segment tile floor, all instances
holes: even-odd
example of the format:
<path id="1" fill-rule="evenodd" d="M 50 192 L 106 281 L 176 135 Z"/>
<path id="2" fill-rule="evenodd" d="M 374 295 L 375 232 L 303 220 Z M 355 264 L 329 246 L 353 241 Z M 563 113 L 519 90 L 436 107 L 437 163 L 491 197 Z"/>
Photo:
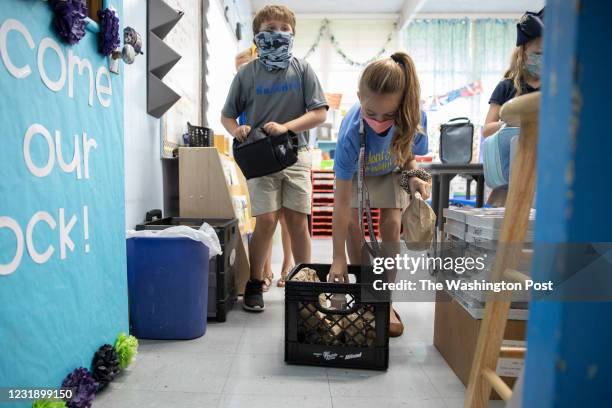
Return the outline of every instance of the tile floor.
<path id="1" fill-rule="evenodd" d="M 434 304 L 430 303 L 404 303 L 397 306 L 405 324 L 405 332 L 402 337 L 390 340 L 390 366 L 387 372 L 379 372 L 286 365 L 283 360 L 284 320 L 283 291 L 275 287 L 265 296 L 266 312 L 259 314 L 247 314 L 237 307 L 229 313 L 227 323 L 209 322 L 206 334 L 199 339 L 188 341 L 142 341 L 137 359 L 130 368 L 111 384 L 110 388 L 95 400 L 94 408 L 122 408 L 169 407 L 192 408 L 224 407 L 272 408 L 288 406 L 298 408 L 384 407 L 423 408 L 462 408 L 465 389 L 432 344 Z M 313 245 L 313 261 L 329 263 L 331 242 L 326 240 L 314 240 Z M 275 274 L 279 272 L 281 251 L 277 245 L 274 251 Z M 502 403 L 494 402 L 490 407 L 503 407 Z"/>

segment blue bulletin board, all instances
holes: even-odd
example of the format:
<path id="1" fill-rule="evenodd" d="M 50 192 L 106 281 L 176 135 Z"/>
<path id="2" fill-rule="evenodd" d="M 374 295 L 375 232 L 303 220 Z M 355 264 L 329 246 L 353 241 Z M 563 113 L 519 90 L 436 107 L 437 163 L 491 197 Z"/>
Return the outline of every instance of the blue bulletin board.
<path id="1" fill-rule="evenodd" d="M 40 0 L 1 0 L 0 6 L 0 387 L 58 387 L 66 374 L 80 366 L 89 368 L 95 351 L 104 343 L 112 343 L 120 331 L 128 332 L 128 312 L 125 243 L 123 122 L 123 77 L 109 72 L 107 58 L 98 53 L 97 36 L 90 31 L 76 46 L 66 46 L 54 32 L 51 22 L 53 15 L 47 2 Z M 122 18 L 122 1 L 113 0 L 112 6 Z"/>

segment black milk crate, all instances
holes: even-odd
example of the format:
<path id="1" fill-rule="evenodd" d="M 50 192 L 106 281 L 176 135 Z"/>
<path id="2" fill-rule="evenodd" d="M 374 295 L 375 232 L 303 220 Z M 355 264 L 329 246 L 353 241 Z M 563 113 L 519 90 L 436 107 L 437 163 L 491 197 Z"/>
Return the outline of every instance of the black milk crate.
<path id="1" fill-rule="evenodd" d="M 213 145 L 212 141 L 213 135 L 213 130 L 206 127 L 191 125 L 188 121 L 189 147 L 209 147 Z"/>
<path id="2" fill-rule="evenodd" d="M 226 321 L 226 315 L 233 307 L 237 300 L 238 292 L 238 273 L 236 260 L 240 236 L 238 220 L 236 218 L 232 219 L 190 218 L 173 217 L 161 218 L 161 210 L 152 210 L 147 213 L 145 223 L 136 226 L 136 230 L 161 230 L 172 226 L 183 225 L 197 229 L 205 222 L 211 225 L 215 230 L 219 239 L 223 253 L 210 259 L 209 267 L 208 309 L 207 318 L 214 318 L 220 322 Z"/>
<path id="3" fill-rule="evenodd" d="M 389 324 L 390 304 L 386 302 L 361 302 L 361 266 L 348 265 L 349 283 L 327 283 L 327 276 L 331 265 L 325 264 L 300 264 L 294 268 L 286 282 L 285 293 L 285 363 L 361 369 L 387 370 L 389 358 Z M 303 282 L 290 280 L 293 276 L 306 267 L 316 270 L 320 282 Z M 339 299 L 346 304 L 341 310 L 337 308 Z"/>

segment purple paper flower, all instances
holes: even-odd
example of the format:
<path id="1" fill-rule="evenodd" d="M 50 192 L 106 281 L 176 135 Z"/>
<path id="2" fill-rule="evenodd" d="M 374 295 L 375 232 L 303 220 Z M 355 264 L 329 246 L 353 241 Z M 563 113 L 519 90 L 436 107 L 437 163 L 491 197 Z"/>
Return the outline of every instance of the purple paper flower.
<path id="1" fill-rule="evenodd" d="M 68 44 L 73 45 L 79 42 L 85 35 L 85 31 L 87 24 L 86 20 L 88 13 L 87 7 L 82 0 L 51 0 L 50 3 L 54 13 L 53 24 L 58 35 Z"/>
<path id="2" fill-rule="evenodd" d="M 61 387 L 70 388 L 73 392 L 72 397 L 66 401 L 66 406 L 69 408 L 90 408 L 98 388 L 98 385 L 87 368 L 79 367 L 69 374 L 64 380 Z"/>
<path id="3" fill-rule="evenodd" d="M 97 14 L 99 19 L 100 29 L 98 44 L 99 52 L 108 56 L 119 47 L 120 43 L 119 28 L 119 19 L 114 11 L 108 8 L 97 12 Z"/>

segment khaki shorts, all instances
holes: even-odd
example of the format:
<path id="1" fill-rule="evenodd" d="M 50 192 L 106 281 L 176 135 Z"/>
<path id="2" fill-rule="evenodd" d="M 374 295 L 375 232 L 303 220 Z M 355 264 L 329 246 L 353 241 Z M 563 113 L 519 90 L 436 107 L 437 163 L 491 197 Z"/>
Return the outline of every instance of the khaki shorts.
<path id="1" fill-rule="evenodd" d="M 310 151 L 305 149 L 298 152 L 298 159 L 297 163 L 279 172 L 265 176 L 251 179 L 247 181 L 251 204 L 251 214 L 255 216 L 277 211 L 284 207 L 305 214 L 310 214 L 311 210 L 312 187 L 311 174 L 311 170 L 312 160 Z"/>
<path id="2" fill-rule="evenodd" d="M 366 184 L 369 192 L 370 204 L 371 208 L 395 208 L 404 209 L 408 206 L 409 200 L 409 196 L 399 184 L 400 173 L 395 171 L 389 174 L 378 176 L 366 176 Z M 351 208 L 359 208 L 360 197 L 358 197 L 357 183 L 358 183 L 356 174 L 352 183 L 352 195 Z"/>

